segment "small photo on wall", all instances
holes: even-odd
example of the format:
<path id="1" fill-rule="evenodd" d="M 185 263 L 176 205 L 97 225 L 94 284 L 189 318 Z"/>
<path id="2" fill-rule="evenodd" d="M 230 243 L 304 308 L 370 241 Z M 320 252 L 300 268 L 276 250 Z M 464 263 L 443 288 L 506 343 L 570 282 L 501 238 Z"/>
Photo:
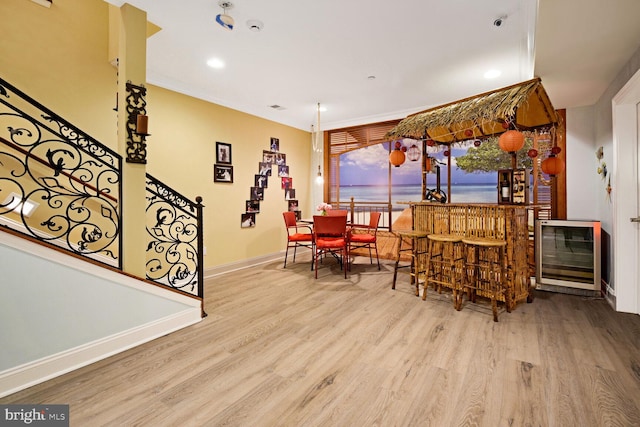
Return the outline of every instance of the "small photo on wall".
<path id="1" fill-rule="evenodd" d="M 278 165 L 285 165 L 286 163 L 286 154 L 282 153 L 275 153 L 275 163 Z"/>
<path id="2" fill-rule="evenodd" d="M 228 164 L 232 164 L 232 157 L 231 144 L 220 142 L 216 142 L 216 163 Z"/>
<path id="3" fill-rule="evenodd" d="M 264 175 L 255 175 L 255 185 L 256 187 L 267 188 L 268 184 L 268 176 Z"/>
<path id="4" fill-rule="evenodd" d="M 296 198 L 295 192 L 296 193 L 295 189 L 288 189 L 286 190 L 285 191 L 285 200 L 292 200 Z"/>
<path id="5" fill-rule="evenodd" d="M 289 190 L 289 189 L 293 188 L 292 178 L 290 177 L 282 177 L 281 180 L 281 188 L 285 190 Z"/>
<path id="6" fill-rule="evenodd" d="M 264 188 L 258 187 L 251 187 L 251 192 L 250 199 L 256 201 L 264 200 Z"/>
<path id="7" fill-rule="evenodd" d="M 271 163 L 263 162 L 259 162 L 259 174 L 262 175 L 267 176 L 271 176 L 272 172 Z"/>
<path id="8" fill-rule="evenodd" d="M 294 212 L 298 210 L 298 200 L 289 200 L 288 203 L 288 210 L 290 211 L 294 211 Z"/>
<path id="9" fill-rule="evenodd" d="M 266 163 L 270 164 L 274 164 L 276 160 L 276 153 L 269 151 L 263 150 L 263 162 Z"/>
<path id="10" fill-rule="evenodd" d="M 250 228 L 255 226 L 255 213 L 243 213 L 245 214 L 241 214 L 241 228 Z"/>
<path id="11" fill-rule="evenodd" d="M 285 165 L 279 165 L 278 168 L 278 176 L 281 177 L 288 177 L 289 175 L 289 166 Z"/>
<path id="12" fill-rule="evenodd" d="M 227 165 L 222 165 L 214 164 L 214 182 L 229 183 L 233 183 L 233 166 Z"/>
<path id="13" fill-rule="evenodd" d="M 260 203 L 259 201 L 251 200 L 247 200 L 246 203 L 246 209 L 245 209 L 247 213 L 259 213 L 260 211 Z"/>
<path id="14" fill-rule="evenodd" d="M 277 138 L 271 137 L 270 140 L 270 148 L 272 152 L 278 152 L 279 150 L 279 139 Z"/>
<path id="15" fill-rule="evenodd" d="M 298 210 L 299 211 L 295 211 L 296 219 L 296 221 L 300 221 L 302 217 L 302 211 Z"/>

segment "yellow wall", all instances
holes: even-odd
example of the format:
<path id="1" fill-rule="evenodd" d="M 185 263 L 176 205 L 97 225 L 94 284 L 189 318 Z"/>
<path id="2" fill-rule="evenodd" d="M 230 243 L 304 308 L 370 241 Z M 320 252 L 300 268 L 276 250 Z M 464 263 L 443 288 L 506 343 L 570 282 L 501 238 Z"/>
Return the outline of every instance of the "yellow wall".
<path id="1" fill-rule="evenodd" d="M 250 197 L 250 189 L 254 184 L 263 150 L 269 150 L 271 136 L 280 139 L 280 151 L 286 154 L 296 194 L 306 216 L 312 215 L 311 211 L 303 208 L 311 203 L 308 191 L 310 160 L 310 134 L 306 132 L 150 85 L 147 96 L 149 121 L 148 156 L 147 172 L 192 200 L 199 195 L 203 197 L 204 211 L 206 257 L 205 267 L 223 264 L 276 252 L 284 248 L 286 237 L 282 215 L 287 206 L 276 170 L 269 179 L 268 186 L 265 190 L 265 200 L 260 203 L 260 213 L 256 214 L 256 227 L 248 229 L 240 229 L 240 218 Z M 232 144 L 233 184 L 213 182 L 213 167 L 216 157 L 216 141 Z"/>
<path id="2" fill-rule="evenodd" d="M 52 8 L 46 8 L 28 0 L 0 0 L 0 16 L 3 22 L 0 26 L 0 76 L 37 101 L 111 148 L 116 149 L 116 113 L 112 110 L 116 106 L 117 70 L 107 62 L 108 36 L 108 4 L 100 0 L 56 0 Z"/>
<path id="3" fill-rule="evenodd" d="M 149 117 L 148 159 L 147 172 L 190 199 L 203 196 L 206 256 L 205 268 L 222 265 L 283 251 L 286 240 L 282 212 L 288 208 L 277 176 L 271 176 L 254 228 L 240 229 L 240 220 L 264 150 L 268 150 L 271 136 L 280 138 L 280 151 L 286 154 L 294 186 L 304 216 L 312 216 L 309 177 L 311 150 L 309 133 L 157 87 L 148 85 L 147 110 Z M 48 9 L 26 0 L 0 0 L 0 15 L 4 17 L 0 32 L 0 76 L 33 98 L 111 148 L 117 149 L 116 103 L 117 71 L 108 61 L 108 4 L 100 0 L 55 0 L 52 7 Z M 234 184 L 213 183 L 216 140 L 231 144 L 234 175 Z"/>

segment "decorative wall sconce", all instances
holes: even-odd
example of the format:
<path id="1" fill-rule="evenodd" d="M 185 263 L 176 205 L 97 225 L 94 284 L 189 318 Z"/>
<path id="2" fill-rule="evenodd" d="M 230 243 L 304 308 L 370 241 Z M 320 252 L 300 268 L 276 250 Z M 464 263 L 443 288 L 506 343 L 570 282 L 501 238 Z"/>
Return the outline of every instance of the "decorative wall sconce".
<path id="1" fill-rule="evenodd" d="M 136 120 L 136 134 L 143 136 L 149 136 L 148 129 L 148 116 L 144 114 L 138 114 Z"/>
<path id="2" fill-rule="evenodd" d="M 146 103 L 145 99 L 146 93 L 146 88 L 142 85 L 135 85 L 128 81 L 126 84 L 126 92 L 127 90 L 126 100 L 127 124 L 126 129 L 127 135 L 126 146 L 126 156 L 125 160 L 130 163 L 137 163 L 146 164 L 146 144 L 145 139 L 148 135 L 148 117 L 146 114 Z"/>

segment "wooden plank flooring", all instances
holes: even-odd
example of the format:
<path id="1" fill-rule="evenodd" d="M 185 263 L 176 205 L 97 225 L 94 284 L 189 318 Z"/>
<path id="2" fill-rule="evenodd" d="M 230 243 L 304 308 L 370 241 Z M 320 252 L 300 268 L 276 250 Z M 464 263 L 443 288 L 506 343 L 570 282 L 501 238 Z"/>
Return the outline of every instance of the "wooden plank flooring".
<path id="1" fill-rule="evenodd" d="M 493 323 L 489 302 L 467 303 L 456 313 L 448 295 L 429 292 L 426 302 L 416 297 L 406 275 L 400 276 L 397 290 L 391 291 L 392 263 L 384 260 L 381 272 L 359 257 L 346 281 L 332 258 L 325 260 L 315 281 L 304 255 L 284 269 L 279 261 L 209 279 L 206 284 L 206 310 L 209 315 L 203 322 L 34 387 L 1 399 L 0 403 L 70 403 L 71 426 L 470 426 L 640 426 L 640 316 L 613 312 L 604 300 L 540 292 L 532 304 L 520 303 L 512 313 L 500 312 L 500 323 Z"/>

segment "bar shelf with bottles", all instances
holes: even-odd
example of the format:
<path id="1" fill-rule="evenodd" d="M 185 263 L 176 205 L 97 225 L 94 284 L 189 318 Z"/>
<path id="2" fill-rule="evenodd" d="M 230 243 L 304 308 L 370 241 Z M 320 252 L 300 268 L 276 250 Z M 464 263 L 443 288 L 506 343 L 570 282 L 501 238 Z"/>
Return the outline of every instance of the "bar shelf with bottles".
<path id="1" fill-rule="evenodd" d="M 498 204 L 521 204 L 525 205 L 529 203 L 529 175 L 527 169 L 521 168 L 523 169 L 502 169 L 498 170 Z"/>

